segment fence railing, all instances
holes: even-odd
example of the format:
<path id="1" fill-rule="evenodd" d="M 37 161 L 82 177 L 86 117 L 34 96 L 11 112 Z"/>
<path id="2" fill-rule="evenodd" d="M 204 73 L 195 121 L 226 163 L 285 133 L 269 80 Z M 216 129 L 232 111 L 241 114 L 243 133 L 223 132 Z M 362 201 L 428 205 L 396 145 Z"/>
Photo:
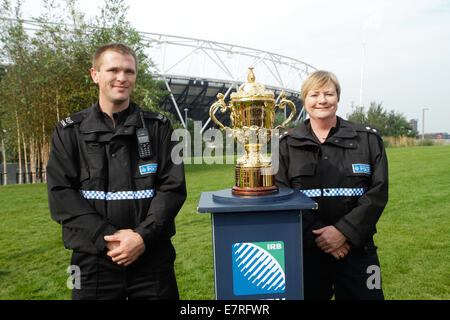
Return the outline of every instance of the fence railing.
<path id="1" fill-rule="evenodd" d="M 11 175 L 0 171 L 0 185 L 4 185 L 5 179 L 7 179 L 7 184 L 19 184 L 19 180 L 23 184 L 29 183 L 29 184 L 33 183 L 37 183 L 46 182 L 46 171 L 44 170 L 38 170 L 34 172 L 27 172 L 29 173 L 24 172 L 20 175 L 17 171 L 15 174 L 15 179 L 11 179 Z M 28 179 L 27 181 L 27 177 L 28 175 Z"/>

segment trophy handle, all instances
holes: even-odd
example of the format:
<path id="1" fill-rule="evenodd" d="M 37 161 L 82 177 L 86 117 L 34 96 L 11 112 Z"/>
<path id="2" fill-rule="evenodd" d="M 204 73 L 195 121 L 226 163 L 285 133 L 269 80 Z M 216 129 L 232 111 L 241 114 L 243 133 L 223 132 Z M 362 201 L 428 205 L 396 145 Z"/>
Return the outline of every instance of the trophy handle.
<path id="1" fill-rule="evenodd" d="M 214 114 L 217 108 L 220 108 L 220 111 L 223 113 L 230 107 L 226 105 L 224 101 L 224 96 L 222 93 L 218 93 L 217 96 L 218 101 L 215 102 L 210 108 L 209 114 L 212 120 L 218 125 L 219 125 L 222 130 L 224 130 L 231 129 L 232 128 L 226 127 L 219 121 L 217 119 Z"/>
<path id="2" fill-rule="evenodd" d="M 285 98 L 286 97 L 284 92 L 283 91 L 280 95 L 280 96 L 282 99 L 279 104 L 278 107 L 283 110 L 285 107 L 285 105 L 289 105 L 291 109 L 291 112 L 288 118 L 280 125 L 275 128 L 275 129 L 279 129 L 284 128 L 284 126 L 292 120 L 296 113 L 296 109 L 295 105 L 292 101 Z"/>

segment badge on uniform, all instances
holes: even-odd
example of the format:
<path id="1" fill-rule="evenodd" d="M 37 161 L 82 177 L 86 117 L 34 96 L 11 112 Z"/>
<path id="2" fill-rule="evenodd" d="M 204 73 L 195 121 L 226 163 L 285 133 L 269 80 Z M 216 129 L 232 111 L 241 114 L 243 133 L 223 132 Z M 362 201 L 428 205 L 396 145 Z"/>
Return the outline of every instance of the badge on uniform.
<path id="1" fill-rule="evenodd" d="M 64 128 L 69 125 L 73 124 L 75 122 L 69 117 L 66 118 L 61 120 L 60 119 L 60 123 L 63 127 Z"/>
<path id="2" fill-rule="evenodd" d="M 371 174 L 371 170 L 370 165 L 366 164 L 352 164 L 353 173 L 358 173 Z"/>
<path id="3" fill-rule="evenodd" d="M 155 173 L 157 170 L 157 163 L 151 163 L 147 164 L 139 166 L 139 170 L 141 175 L 149 174 L 151 173 Z"/>

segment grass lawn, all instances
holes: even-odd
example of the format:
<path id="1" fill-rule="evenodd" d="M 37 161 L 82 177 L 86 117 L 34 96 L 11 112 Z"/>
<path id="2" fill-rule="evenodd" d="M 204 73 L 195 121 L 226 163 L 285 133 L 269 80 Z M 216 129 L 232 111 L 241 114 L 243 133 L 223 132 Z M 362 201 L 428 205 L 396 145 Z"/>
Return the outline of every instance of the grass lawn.
<path id="1" fill-rule="evenodd" d="M 450 240 L 449 225 L 450 201 L 450 145 L 427 147 L 395 148 L 388 149 L 390 176 L 390 197 L 389 202 L 377 226 L 378 230 L 375 240 L 379 248 L 384 292 L 387 299 L 450 299 Z M 66 270 L 70 263 L 71 251 L 65 250 L 62 244 L 60 226 L 50 219 L 45 184 L 0 186 L 0 299 L 70 299 L 71 292 L 66 286 L 68 275 Z M 201 192 L 229 188 L 234 183 L 233 165 L 186 165 L 188 199 L 176 219 L 177 233 L 173 240 L 178 255 L 175 266 L 181 299 L 214 299 L 213 267 L 210 214 L 196 214 L 196 208 Z"/>

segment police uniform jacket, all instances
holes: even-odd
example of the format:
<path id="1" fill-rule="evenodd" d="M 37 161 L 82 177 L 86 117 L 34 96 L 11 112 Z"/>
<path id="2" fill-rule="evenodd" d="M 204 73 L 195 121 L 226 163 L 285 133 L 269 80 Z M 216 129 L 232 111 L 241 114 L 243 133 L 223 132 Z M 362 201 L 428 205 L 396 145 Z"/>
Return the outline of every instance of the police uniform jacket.
<path id="1" fill-rule="evenodd" d="M 348 242 L 353 246 L 362 247 L 373 241 L 372 237 L 376 230 L 376 224 L 388 200 L 388 171 L 386 155 L 382 140 L 376 129 L 368 126 L 344 120 L 338 117 L 336 126 L 331 129 L 325 142 L 321 144 L 312 132 L 309 120 L 302 123 L 293 130 L 282 135 L 279 148 L 280 152 L 279 170 L 275 177 L 276 184 L 281 187 L 297 188 L 304 194 L 318 203 L 318 210 L 303 214 L 304 246 L 309 247 L 313 245 L 314 236 L 311 231 L 329 225 L 333 225 L 346 236 Z"/>
<path id="2" fill-rule="evenodd" d="M 63 241 L 66 248 L 94 254 L 104 252 L 106 244 L 103 237 L 111 234 L 120 229 L 132 229 L 141 235 L 148 251 L 157 246 L 160 241 L 167 242 L 175 232 L 174 219 L 186 198 L 185 178 L 183 164 L 177 165 L 171 161 L 171 151 L 174 144 L 171 140 L 172 128 L 167 118 L 159 114 L 143 110 L 132 102 L 125 111 L 116 114 L 119 126 L 115 127 L 105 121 L 105 116 L 96 102 L 93 106 L 59 122 L 56 127 L 51 144 L 51 151 L 47 169 L 48 195 L 51 217 L 62 225 Z M 139 158 L 136 129 L 143 127 L 139 112 L 142 112 L 149 133 L 152 151 L 152 157 L 146 160 Z"/>

